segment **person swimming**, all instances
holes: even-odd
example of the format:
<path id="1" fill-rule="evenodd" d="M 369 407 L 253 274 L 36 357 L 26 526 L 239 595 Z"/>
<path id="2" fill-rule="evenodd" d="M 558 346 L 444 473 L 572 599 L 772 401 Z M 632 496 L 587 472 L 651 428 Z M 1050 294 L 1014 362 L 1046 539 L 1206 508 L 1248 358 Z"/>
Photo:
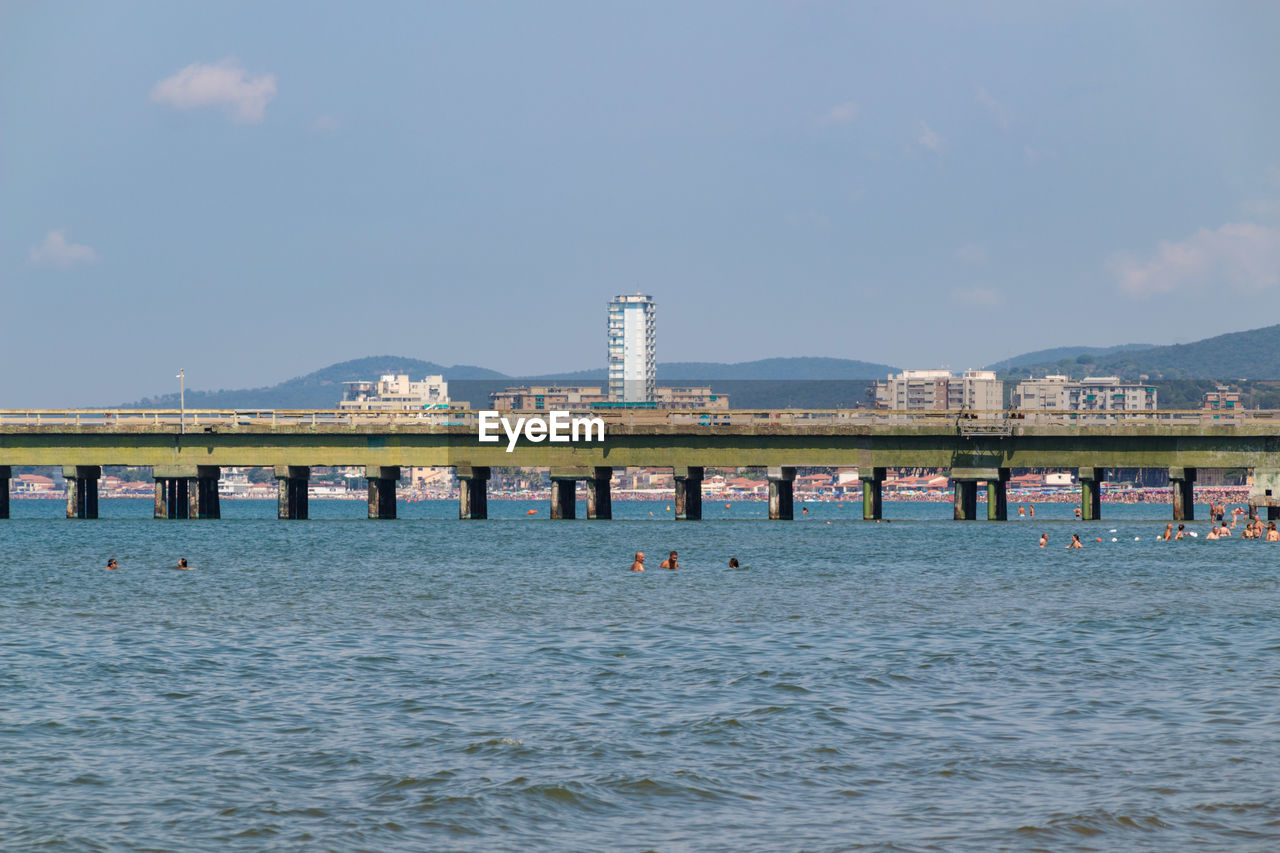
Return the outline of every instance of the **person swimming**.
<path id="1" fill-rule="evenodd" d="M 645 570 L 643 565 L 645 558 L 644 552 L 638 550 L 635 554 L 632 566 L 631 566 L 630 571 L 637 572 L 642 572 Z"/>
<path id="2" fill-rule="evenodd" d="M 1073 533 L 1071 542 L 1066 547 L 1066 549 L 1081 549 L 1083 546 L 1078 534 Z"/>
<path id="3" fill-rule="evenodd" d="M 1048 538 L 1047 533 L 1042 533 L 1040 538 L 1038 547 L 1042 549 L 1047 547 Z"/>
<path id="4" fill-rule="evenodd" d="M 117 570 L 119 567 L 116 558 L 109 558 L 105 567 L 103 567 L 107 570 Z"/>
<path id="5" fill-rule="evenodd" d="M 660 568 L 674 570 L 679 568 L 677 558 L 677 552 L 673 550 L 669 553 L 669 557 L 660 563 Z"/>
<path id="6" fill-rule="evenodd" d="M 739 561 L 735 558 L 731 557 L 729 560 L 729 568 L 739 568 Z"/>
<path id="7" fill-rule="evenodd" d="M 193 568 L 188 565 L 188 562 L 186 558 L 179 558 L 178 562 L 175 568 L 179 570 L 190 570 Z"/>
<path id="8" fill-rule="evenodd" d="M 1164 541 L 1170 541 L 1173 537 L 1173 527 L 1172 523 L 1167 523 L 1165 530 L 1162 536 L 1158 537 Z"/>

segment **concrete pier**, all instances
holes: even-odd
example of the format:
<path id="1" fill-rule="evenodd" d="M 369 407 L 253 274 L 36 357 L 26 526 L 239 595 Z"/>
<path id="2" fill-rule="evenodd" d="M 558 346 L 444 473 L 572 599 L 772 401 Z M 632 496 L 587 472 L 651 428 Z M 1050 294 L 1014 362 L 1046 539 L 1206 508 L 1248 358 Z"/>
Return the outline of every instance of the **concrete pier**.
<path id="1" fill-rule="evenodd" d="M 702 516 L 702 483 L 704 476 L 704 468 L 699 466 L 676 466 L 674 470 L 675 502 L 675 519 L 680 520 L 700 520 Z"/>
<path id="2" fill-rule="evenodd" d="M 184 477 L 168 477 L 156 476 L 155 481 L 155 497 L 153 519 L 185 519 L 189 517 L 189 484 L 190 480 Z"/>
<path id="3" fill-rule="evenodd" d="M 1258 518 L 1260 508 L 1266 507 L 1268 521 L 1280 520 L 1280 469 L 1257 467 L 1253 469 L 1252 485 L 1248 504 L 1251 518 Z"/>
<path id="4" fill-rule="evenodd" d="M 953 499 L 953 519 L 958 520 L 977 520 L 977 480 L 969 478 L 957 478 L 953 473 L 952 478 L 954 494 Z"/>
<path id="5" fill-rule="evenodd" d="M 67 518 L 92 519 L 98 518 L 98 484 L 101 474 L 101 466 L 85 466 L 64 466 L 62 472 L 66 481 L 67 499 Z"/>
<path id="6" fill-rule="evenodd" d="M 585 480 L 586 492 L 586 503 L 587 519 L 592 520 L 607 520 L 612 518 L 611 489 L 611 483 L 613 471 L 612 467 L 599 466 L 593 468 L 592 476 Z"/>
<path id="7" fill-rule="evenodd" d="M 220 501 L 217 487 L 220 476 L 220 466 L 167 466 L 153 466 L 153 475 L 155 482 L 155 499 L 153 517 L 157 519 L 220 519 Z"/>
<path id="8" fill-rule="evenodd" d="M 197 466 L 197 473 L 194 483 L 195 488 L 194 492 L 190 497 L 189 514 L 191 518 L 204 519 L 220 519 L 220 497 L 218 489 L 218 485 L 220 478 L 220 466 Z"/>
<path id="9" fill-rule="evenodd" d="M 0 466 L 0 519 L 6 519 L 10 518 L 10 482 L 12 474 L 10 466 Z"/>
<path id="10" fill-rule="evenodd" d="M 795 466 L 790 466 L 768 467 L 769 505 L 769 519 L 774 520 L 794 520 L 794 492 Z"/>
<path id="11" fill-rule="evenodd" d="M 308 518 L 308 490 L 310 466 L 276 465 L 273 470 L 278 483 L 278 518 L 284 520 L 304 520 Z"/>
<path id="12" fill-rule="evenodd" d="M 1188 467 L 1169 467 L 1170 484 L 1172 492 L 1173 514 L 1173 521 L 1187 521 L 1194 520 L 1194 484 L 1196 477 L 1196 469 Z"/>
<path id="13" fill-rule="evenodd" d="M 1008 516 L 1007 507 L 1007 486 L 1010 475 L 1009 468 L 997 469 L 996 476 L 987 478 L 986 482 L 987 500 L 987 517 L 989 521 L 1007 521 Z"/>
<path id="14" fill-rule="evenodd" d="M 862 489 L 863 520 L 880 520 L 882 516 L 883 482 L 886 475 L 886 469 L 882 467 L 873 467 L 859 470 L 859 477 Z"/>
<path id="15" fill-rule="evenodd" d="M 574 475 L 566 475 L 558 476 L 554 472 L 551 476 L 550 517 L 554 519 L 566 519 L 570 520 L 576 518 L 576 482 L 578 477 Z"/>
<path id="16" fill-rule="evenodd" d="M 955 520 L 977 520 L 978 482 L 986 482 L 987 520 L 994 521 L 1007 521 L 1007 484 L 1010 474 L 1009 468 L 985 467 L 953 467 L 949 474 L 955 492 L 953 500 L 953 516 Z"/>
<path id="17" fill-rule="evenodd" d="M 457 465 L 454 472 L 459 484 L 459 518 L 463 520 L 487 519 L 487 483 L 490 478 L 490 466 Z"/>
<path id="18" fill-rule="evenodd" d="M 1093 521 L 1101 519 L 1101 484 L 1105 478 L 1106 469 L 1101 467 L 1082 467 L 1077 469 L 1077 477 L 1081 490 L 1081 521 Z"/>
<path id="19" fill-rule="evenodd" d="M 365 475 L 368 481 L 368 519 L 393 519 L 397 518 L 396 489 L 400 474 L 400 466 L 365 466 Z"/>

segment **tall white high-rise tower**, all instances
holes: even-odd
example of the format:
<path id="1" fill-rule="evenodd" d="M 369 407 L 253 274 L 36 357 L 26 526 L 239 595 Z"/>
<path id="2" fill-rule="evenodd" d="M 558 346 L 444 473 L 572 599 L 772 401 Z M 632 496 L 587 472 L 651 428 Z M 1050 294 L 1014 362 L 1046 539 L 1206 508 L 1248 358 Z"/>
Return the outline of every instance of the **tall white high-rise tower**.
<path id="1" fill-rule="evenodd" d="M 609 397 L 611 401 L 631 403 L 649 403 L 655 400 L 656 370 L 655 325 L 656 305 L 651 296 L 639 293 L 632 295 L 619 295 L 608 303 L 608 343 Z"/>

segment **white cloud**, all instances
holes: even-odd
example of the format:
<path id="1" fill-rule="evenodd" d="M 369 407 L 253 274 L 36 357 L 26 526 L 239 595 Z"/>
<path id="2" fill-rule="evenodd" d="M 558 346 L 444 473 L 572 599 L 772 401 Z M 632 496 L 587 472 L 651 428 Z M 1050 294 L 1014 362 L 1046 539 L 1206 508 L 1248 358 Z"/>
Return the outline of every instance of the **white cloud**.
<path id="1" fill-rule="evenodd" d="M 30 247 L 28 255 L 32 265 L 66 270 L 79 265 L 95 263 L 98 258 L 97 252 L 90 246 L 72 243 L 67 240 L 65 229 L 51 230 L 40 244 Z"/>
<path id="2" fill-rule="evenodd" d="M 1121 290 L 1135 297 L 1147 297 L 1192 288 L 1230 288 L 1251 293 L 1280 285 L 1280 229 L 1252 223 L 1228 223 L 1214 230 L 1201 229 L 1181 242 L 1162 241 L 1150 257 L 1141 260 L 1132 253 L 1120 253 L 1110 258 L 1108 265 Z"/>
<path id="3" fill-rule="evenodd" d="M 1043 147 L 1024 146 L 1024 154 L 1026 161 L 1030 164 L 1035 164 L 1047 160 L 1056 159 L 1057 155 L 1057 151 L 1051 148 Z"/>
<path id="4" fill-rule="evenodd" d="M 331 114 L 326 114 L 320 116 L 313 120 L 310 127 L 313 132 L 322 133 L 331 133 L 337 131 L 341 125 L 340 120 L 335 116 Z"/>
<path id="5" fill-rule="evenodd" d="M 994 307 L 1002 304 L 1003 299 L 1000 293 L 990 288 L 972 287 L 974 288 L 960 288 L 952 290 L 951 297 L 954 302 L 979 307 Z"/>
<path id="6" fill-rule="evenodd" d="M 957 259 L 969 263 L 982 263 L 986 261 L 988 256 L 988 252 L 987 248 L 984 244 L 976 243 L 966 243 L 959 248 L 956 252 Z"/>
<path id="7" fill-rule="evenodd" d="M 256 123 L 264 120 L 266 107 L 276 94 L 276 77 L 270 73 L 251 77 L 233 57 L 214 64 L 195 63 L 158 82 L 149 94 L 152 101 L 185 110 L 208 106 L 220 106 L 227 110 L 233 119 L 241 122 Z"/>
<path id="8" fill-rule="evenodd" d="M 920 134 L 917 141 L 919 145 L 929 150 L 939 153 L 945 144 L 945 140 L 925 122 L 921 120 L 920 125 Z"/>
<path id="9" fill-rule="evenodd" d="M 858 117 L 859 111 L 858 105 L 850 100 L 833 106 L 817 119 L 818 126 L 823 127 L 846 125 L 851 123 Z"/>
<path id="10" fill-rule="evenodd" d="M 979 87 L 975 96 L 977 103 L 985 109 L 1000 128 L 1007 131 L 1013 122 L 1013 112 L 1011 108 L 995 99 L 985 88 Z"/>

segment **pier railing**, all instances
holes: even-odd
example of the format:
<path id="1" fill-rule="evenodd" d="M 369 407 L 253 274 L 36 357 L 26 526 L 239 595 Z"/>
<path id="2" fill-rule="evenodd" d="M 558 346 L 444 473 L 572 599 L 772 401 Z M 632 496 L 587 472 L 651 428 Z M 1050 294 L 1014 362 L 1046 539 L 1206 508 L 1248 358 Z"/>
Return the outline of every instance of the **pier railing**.
<path id="1" fill-rule="evenodd" d="M 845 409 L 821 410 L 776 409 L 728 410 L 583 409 L 570 411 L 573 416 L 600 418 L 606 425 L 696 427 L 770 427 L 837 426 L 954 428 L 958 434 L 977 437 L 1009 435 L 1022 426 L 1048 427 L 1102 426 L 1147 427 L 1170 426 L 1232 426 L 1258 423 L 1280 426 L 1280 410 L 1046 411 L 1042 410 L 956 411 Z M 310 426 L 345 426 L 371 429 L 399 426 L 478 426 L 479 411 L 400 410 L 391 411 L 293 410 L 245 409 L 239 410 L 171 409 L 0 409 L 0 427 L 64 427 L 146 429 L 264 428 Z M 545 416 L 547 412 L 522 411 L 499 413 L 506 418 Z"/>

